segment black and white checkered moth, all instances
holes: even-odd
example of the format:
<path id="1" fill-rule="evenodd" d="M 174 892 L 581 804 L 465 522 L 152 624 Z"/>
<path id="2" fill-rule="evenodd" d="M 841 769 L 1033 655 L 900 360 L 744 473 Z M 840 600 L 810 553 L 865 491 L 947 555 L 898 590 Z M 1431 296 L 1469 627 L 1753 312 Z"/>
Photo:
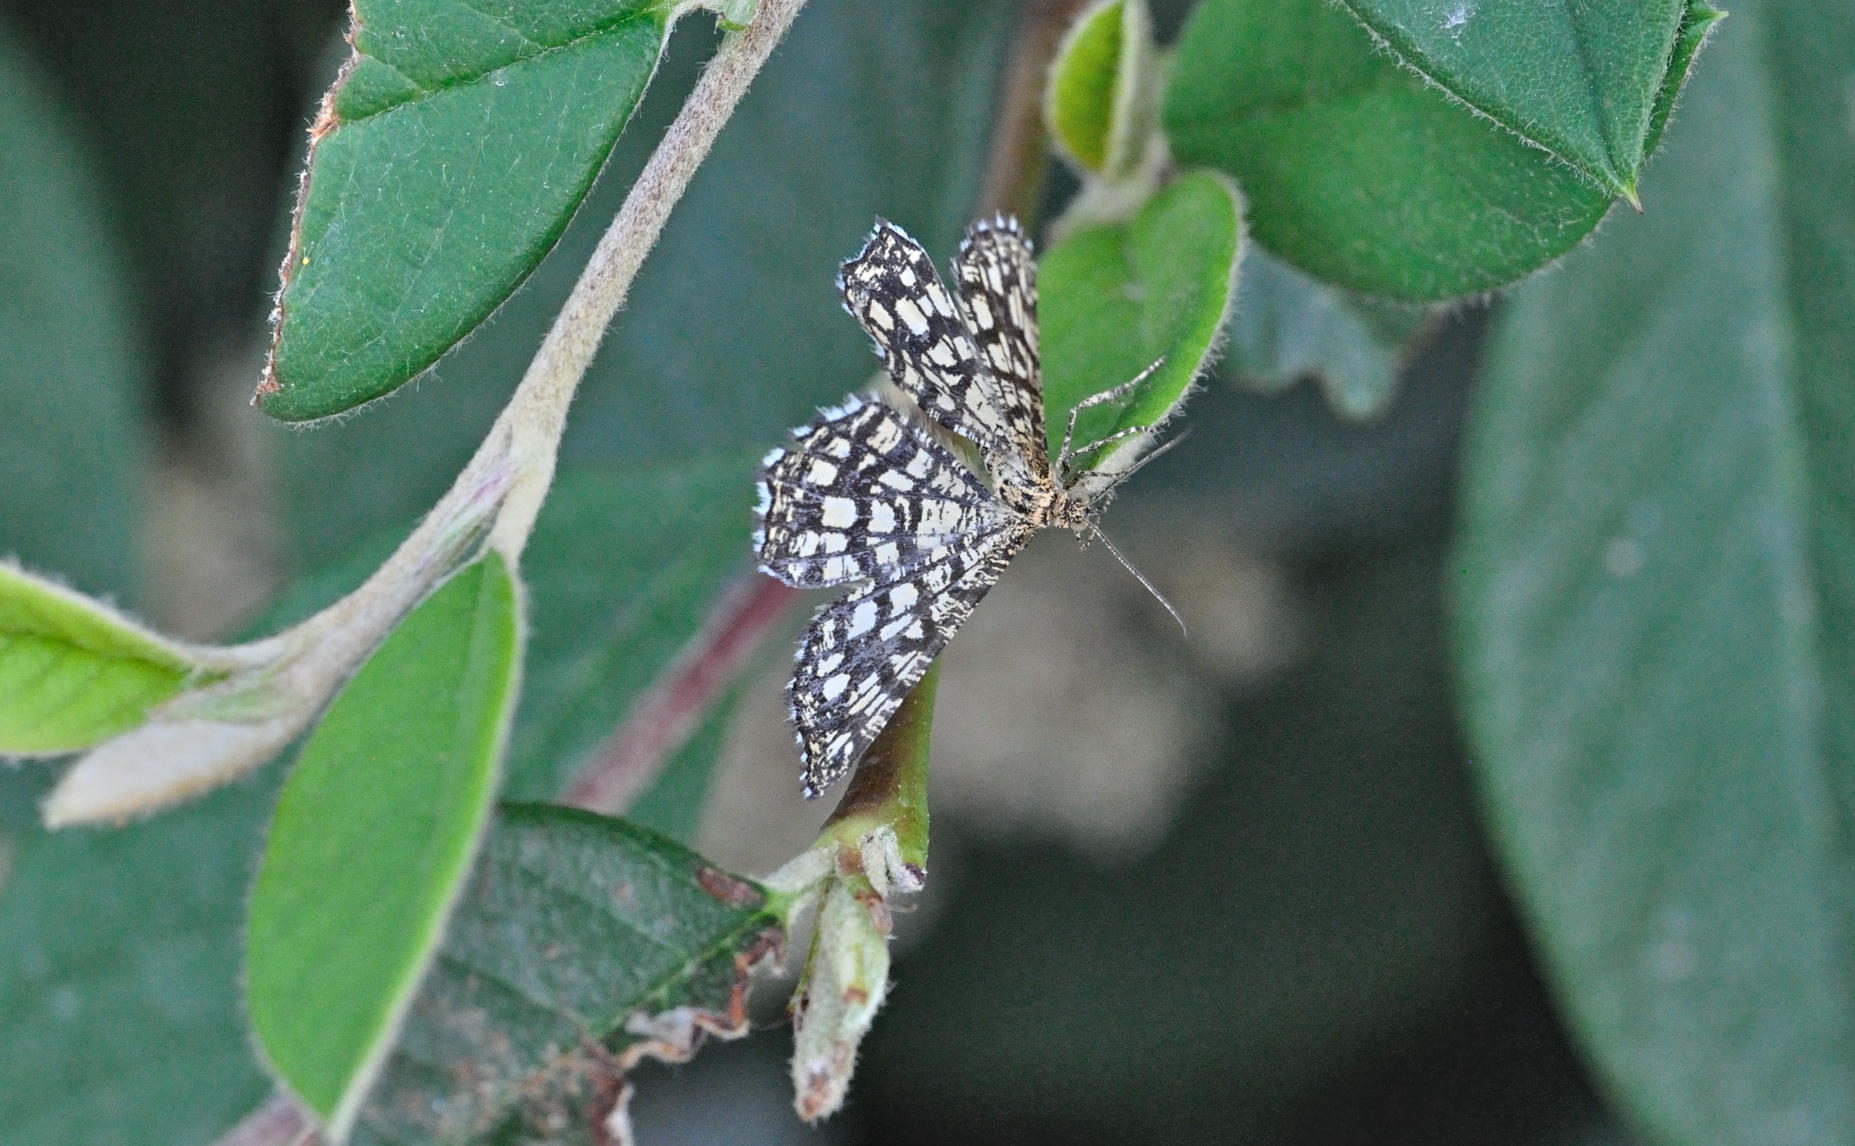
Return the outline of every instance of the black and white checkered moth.
<path id="1" fill-rule="evenodd" d="M 971 225 L 953 263 L 957 293 L 948 290 L 923 248 L 898 227 L 880 219 L 861 252 L 843 265 L 838 284 L 846 307 L 874 340 L 890 378 L 926 418 L 967 441 L 984 457 L 988 484 L 907 412 L 876 398 L 852 397 L 794 432 L 795 445 L 772 451 L 763 461 L 754 542 L 762 570 L 791 586 L 809 588 L 856 584 L 814 616 L 800 644 L 788 695 L 807 797 L 817 796 L 851 770 L 1012 558 L 1038 530 L 1053 526 L 1099 537 L 1094 521 L 1125 473 L 1071 472 L 1070 458 L 1085 458 L 1141 427 L 1072 450 L 1074 415 L 1054 466 L 1047 452 L 1038 354 L 1036 266 L 1015 220 L 995 219 Z M 1123 398 L 1145 376 L 1079 403 L 1077 409 Z"/>

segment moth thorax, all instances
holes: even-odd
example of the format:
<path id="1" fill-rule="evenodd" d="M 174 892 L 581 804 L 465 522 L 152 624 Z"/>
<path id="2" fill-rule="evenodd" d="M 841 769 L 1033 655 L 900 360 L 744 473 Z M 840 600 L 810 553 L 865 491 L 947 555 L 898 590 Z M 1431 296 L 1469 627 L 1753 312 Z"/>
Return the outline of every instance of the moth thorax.
<path id="1" fill-rule="evenodd" d="M 1068 492 L 1053 483 L 1043 483 L 1038 485 L 1013 489 L 1005 491 L 1007 504 L 1020 513 L 1036 528 L 1059 528 L 1078 530 L 1086 527 L 1089 521 L 1087 500 L 1070 496 Z"/>
<path id="2" fill-rule="evenodd" d="M 1093 523 L 1091 515 L 1092 506 L 1086 498 L 1071 496 L 1066 493 L 1059 495 L 1052 509 L 1049 525 L 1080 533 L 1091 527 Z"/>

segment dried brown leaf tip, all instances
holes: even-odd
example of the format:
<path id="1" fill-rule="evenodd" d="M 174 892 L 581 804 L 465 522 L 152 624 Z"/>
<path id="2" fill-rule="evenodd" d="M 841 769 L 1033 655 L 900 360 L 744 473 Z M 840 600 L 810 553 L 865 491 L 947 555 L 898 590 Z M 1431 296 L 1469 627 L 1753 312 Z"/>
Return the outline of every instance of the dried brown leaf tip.
<path id="1" fill-rule="evenodd" d="M 696 871 L 696 880 L 704 891 L 728 906 L 738 908 L 752 908 L 760 906 L 764 901 L 764 897 L 752 884 L 710 866 L 703 866 Z"/>

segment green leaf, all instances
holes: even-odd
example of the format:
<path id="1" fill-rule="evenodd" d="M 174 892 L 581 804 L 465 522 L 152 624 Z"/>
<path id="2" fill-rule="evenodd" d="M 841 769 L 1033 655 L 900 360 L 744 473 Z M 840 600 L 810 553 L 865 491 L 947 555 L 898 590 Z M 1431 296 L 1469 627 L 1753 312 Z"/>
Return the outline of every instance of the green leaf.
<path id="1" fill-rule="evenodd" d="M 1638 173 L 1651 145 L 1652 116 L 1686 11 L 1687 0 L 1591 0 L 1575 4 L 1481 2 L 1477 0 L 1341 0 L 1350 12 L 1392 47 L 1405 63 L 1455 98 L 1565 162 L 1611 194 L 1635 199 Z"/>
<path id="2" fill-rule="evenodd" d="M 990 0 L 891 0 L 878 7 L 851 0 L 813 0 L 757 80 L 670 220 L 577 396 L 563 451 L 563 463 L 704 464 L 719 454 L 759 456 L 815 410 L 862 386 L 876 367 L 866 337 L 844 313 L 833 286 L 837 263 L 855 253 L 877 214 L 894 219 L 943 256 L 950 253 L 969 217 L 987 147 L 991 110 L 1015 14 Z M 529 283 L 440 366 L 441 382 L 405 389 L 334 432 L 299 433 L 272 426 L 284 512 L 301 567 L 314 569 L 344 559 L 363 538 L 418 518 L 440 497 L 500 410 L 661 129 L 672 117 L 711 48 L 695 23 L 673 39 L 658 81 L 575 223 Z M 718 489 L 702 515 L 738 515 L 753 499 Z M 540 560 L 538 539 L 523 557 L 526 565 Z"/>
<path id="3" fill-rule="evenodd" d="M 1124 428 L 1157 425 L 1172 414 L 1204 367 L 1234 300 L 1242 240 L 1241 200 L 1228 181 L 1210 172 L 1189 172 L 1161 191 L 1126 223 L 1084 228 L 1064 237 L 1041 256 L 1038 271 L 1039 315 L 1043 380 L 1052 452 L 1062 441 L 1067 413 L 1080 400 L 1128 381 L 1163 357 L 1164 363 L 1126 399 L 1085 410 L 1077 421 L 1076 443 L 1087 443 Z M 1092 462 L 1097 465 L 1133 439 L 1106 448 Z"/>
<path id="4" fill-rule="evenodd" d="M 184 650 L 96 601 L 7 565 L 0 564 L 0 754 L 44 755 L 68 752 L 95 744 L 140 724 L 152 707 L 179 692 L 200 669 Z"/>
<path id="5" fill-rule="evenodd" d="M 1714 26 L 1727 13 L 1713 8 L 1701 0 L 1688 0 L 1684 19 L 1673 50 L 1666 78 L 1651 114 L 1649 150 L 1653 150 L 1660 140 L 1676 100 L 1690 72 L 1698 52 L 1713 32 Z"/>
<path id="6" fill-rule="evenodd" d="M 1173 152 L 1181 162 L 1215 166 L 1235 176 L 1244 188 L 1255 240 L 1297 267 L 1348 289 L 1414 300 L 1443 299 L 1490 289 L 1518 279 L 1570 250 L 1604 216 L 1612 196 L 1548 154 L 1457 104 L 1376 51 L 1365 29 L 1323 0 L 1205 0 L 1193 13 L 1181 38 L 1162 114 Z"/>
<path id="7" fill-rule="evenodd" d="M 1079 15 L 1059 47 L 1044 90 L 1044 118 L 1054 144 L 1080 169 L 1108 180 L 1121 179 L 1135 172 L 1156 130 L 1159 63 L 1145 0 L 1104 0 Z"/>
<path id="8" fill-rule="evenodd" d="M 31 60 L 0 28 L 0 492 L 0 555 L 60 573 L 88 592 L 123 592 L 130 587 L 135 497 L 147 463 L 147 441 L 139 431 L 142 377 L 120 262 L 100 215 L 102 207 L 68 125 Z"/>
<path id="9" fill-rule="evenodd" d="M 1485 386 L 1471 422 L 1457 592 L 1463 690 L 1497 841 L 1565 1011 L 1612 1092 L 1657 1141 L 1839 1143 L 1855 1138 L 1855 948 L 1851 944 L 1851 798 L 1855 796 L 1855 502 L 1855 245 L 1855 147 L 1845 117 L 1855 12 L 1839 0 L 1736 4 L 1657 161 L 1655 209 L 1615 221 L 1592 247 L 1518 295 L 1494 336 Z"/>
<path id="10" fill-rule="evenodd" d="M 312 130 L 313 145 L 285 267 L 269 373 L 258 394 L 264 411 L 290 422 L 330 416 L 385 394 L 430 366 L 512 294 L 560 238 L 643 94 L 668 34 L 667 7 L 656 0 L 547 0 L 473 7 L 434 0 L 356 0 L 351 41 L 356 49 Z"/>
<path id="11" fill-rule="evenodd" d="M 276 785 L 269 779 L 234 785 L 150 821 L 119 828 L 48 831 L 29 823 L 0 842 L 13 859 L 0 904 L 0 1061 L 0 1142 L 7 1146 L 145 1146 L 152 1143 L 209 1143 L 263 1099 L 270 1085 L 252 1058 L 237 987 L 244 901 Z M 22 775 L 11 771 L 0 784 L 17 784 Z"/>
<path id="12" fill-rule="evenodd" d="M 1239 297 L 1231 325 L 1226 371 L 1249 388 L 1264 393 L 1279 393 L 1303 378 L 1315 378 L 1332 409 L 1347 419 L 1366 420 L 1382 414 L 1396 392 L 1403 339 L 1415 328 L 1416 313 L 1388 317 L 1405 320 L 1388 329 L 1341 292 L 1309 278 L 1254 246 L 1245 253 Z"/>
<path id="13" fill-rule="evenodd" d="M 282 1082 L 342 1140 L 385 1057 L 458 899 L 493 802 L 519 672 L 519 590 L 493 552 L 454 575 L 403 621 L 349 682 L 305 747 L 282 792 L 251 902 L 246 977 L 251 1021 L 262 1052 Z"/>
<path id="14" fill-rule="evenodd" d="M 357 1144 L 471 1142 L 511 1123 L 583 1125 L 560 1108 L 595 1104 L 608 1077 L 585 1048 L 593 1039 L 618 1052 L 640 1043 L 653 1025 L 626 1022 L 633 1015 L 660 1016 L 683 1008 L 684 1030 L 699 1039 L 702 1024 L 745 1032 L 745 969 L 779 941 L 779 921 L 758 886 L 719 871 L 682 846 L 625 822 L 560 807 L 505 805 L 489 837 L 479 867 L 354 1137 Z M 676 1024 L 660 1023 L 654 1033 L 669 1034 Z"/>
<path id="15" fill-rule="evenodd" d="M 1108 159 L 1110 134 L 1114 120 L 1116 82 L 1120 67 L 1123 41 L 1122 28 L 1126 0 L 1106 0 L 1084 11 L 1067 32 L 1050 71 L 1046 96 L 1046 121 L 1055 145 L 1081 167 L 1099 173 Z"/>

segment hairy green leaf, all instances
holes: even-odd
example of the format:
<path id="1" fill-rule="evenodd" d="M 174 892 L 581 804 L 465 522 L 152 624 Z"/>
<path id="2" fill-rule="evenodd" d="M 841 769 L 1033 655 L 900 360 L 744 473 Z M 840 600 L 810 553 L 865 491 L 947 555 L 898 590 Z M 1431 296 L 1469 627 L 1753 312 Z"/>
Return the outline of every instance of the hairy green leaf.
<path id="1" fill-rule="evenodd" d="M 1084 444 L 1126 428 L 1157 425 L 1171 415 L 1204 368 L 1233 303 L 1242 244 L 1241 200 L 1227 180 L 1208 172 L 1189 172 L 1161 191 L 1126 223 L 1088 227 L 1064 237 L 1041 256 L 1038 276 L 1041 353 L 1048 433 L 1053 451 L 1061 445 L 1068 411 L 1081 400 L 1131 380 L 1157 361 L 1160 367 L 1126 398 L 1081 411 L 1074 440 Z M 1098 463 L 1133 439 L 1124 439 L 1083 463 Z"/>
<path id="2" fill-rule="evenodd" d="M 493 552 L 455 574 L 402 622 L 346 686 L 306 745 L 283 790 L 250 906 L 246 980 L 251 1020 L 262 1052 L 282 1083 L 342 1139 L 392 1043 L 462 889 L 494 799 L 519 669 L 520 591 Z"/>
<path id="3" fill-rule="evenodd" d="M 100 215 L 101 206 L 65 120 L 27 55 L 0 28 L 0 492 L 0 559 L 13 558 L 71 579 L 86 592 L 124 592 L 130 587 L 135 493 L 147 463 L 146 440 L 138 431 L 141 373 L 117 255 Z"/>
<path id="4" fill-rule="evenodd" d="M 1855 147 L 1844 117 L 1855 12 L 1837 0 L 1775 0 L 1734 6 L 1655 167 L 1656 202 L 1645 216 L 1620 219 L 1562 271 L 1523 290 L 1499 326 L 1471 431 L 1457 593 L 1464 692 L 1496 837 L 1568 1015 L 1610 1089 L 1659 1141 L 1845 1143 L 1855 1135 L 1855 948 L 1851 948 L 1855 732 L 1855 405 Z"/>
<path id="5" fill-rule="evenodd" d="M 1638 173 L 1652 145 L 1652 114 L 1667 74 L 1688 0 L 1588 0 L 1582 3 L 1483 3 L 1478 0 L 1343 0 L 1347 9 L 1393 48 L 1405 63 L 1456 98 L 1563 161 L 1612 194 L 1635 199 Z"/>
<path id="6" fill-rule="evenodd" d="M 589 189 L 654 72 L 668 31 L 667 6 L 656 0 L 551 0 L 471 6 L 434 0 L 356 0 L 351 40 L 356 52 L 328 97 L 317 122 L 284 273 L 269 373 L 258 394 L 267 413 L 291 421 L 327 417 L 387 393 L 427 368 L 509 297 L 554 245 Z"/>
<path id="7" fill-rule="evenodd" d="M 665 1053 L 693 1049 L 704 1028 L 744 1034 L 745 969 L 779 942 L 779 923 L 762 888 L 713 868 L 695 854 L 664 838 L 624 822 L 560 807 L 505 805 L 487 841 L 474 878 L 355 1134 L 356 1143 L 450 1143 L 522 1137 L 521 1128 L 555 1142 L 554 1132 L 595 1121 L 582 1112 L 614 1101 L 623 1051 L 650 1039 L 663 1040 Z"/>
<path id="8" fill-rule="evenodd" d="M 1163 116 L 1174 154 L 1183 162 L 1216 166 L 1238 178 L 1248 199 L 1256 241 L 1305 271 L 1351 290 L 1428 301 L 1468 294 L 1510 283 L 1567 252 L 1602 219 L 1613 196 L 1560 161 L 1451 100 L 1376 51 L 1368 34 L 1347 13 L 1320 0 L 1207 0 L 1195 10 L 1181 38 Z"/>
<path id="9" fill-rule="evenodd" d="M 0 563 L 0 754 L 41 755 L 69 752 L 100 742 L 139 724 L 153 706 L 179 692 L 198 669 L 185 650 L 90 598 Z"/>

